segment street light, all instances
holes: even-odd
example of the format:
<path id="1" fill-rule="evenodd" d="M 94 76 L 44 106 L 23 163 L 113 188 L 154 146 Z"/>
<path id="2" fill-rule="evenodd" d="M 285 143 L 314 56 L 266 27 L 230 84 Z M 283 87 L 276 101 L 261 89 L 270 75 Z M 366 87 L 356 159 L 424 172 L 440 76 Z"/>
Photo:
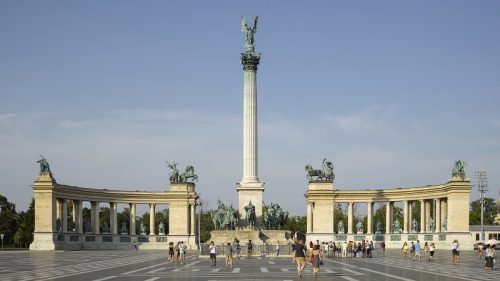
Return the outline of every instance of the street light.
<path id="1" fill-rule="evenodd" d="M 487 178 L 487 172 L 485 171 L 476 171 L 475 174 L 475 179 L 476 183 L 475 184 L 478 189 L 481 195 L 480 199 L 481 207 L 481 241 L 485 241 L 484 224 L 484 194 L 488 191 Z"/>
<path id="2" fill-rule="evenodd" d="M 200 241 L 201 234 L 200 230 L 201 212 L 201 202 L 197 202 L 196 205 L 196 206 L 200 208 L 198 208 L 198 239 L 199 255 L 201 255 L 201 239 Z M 201 194 L 198 194 L 198 198 L 200 198 Z"/>

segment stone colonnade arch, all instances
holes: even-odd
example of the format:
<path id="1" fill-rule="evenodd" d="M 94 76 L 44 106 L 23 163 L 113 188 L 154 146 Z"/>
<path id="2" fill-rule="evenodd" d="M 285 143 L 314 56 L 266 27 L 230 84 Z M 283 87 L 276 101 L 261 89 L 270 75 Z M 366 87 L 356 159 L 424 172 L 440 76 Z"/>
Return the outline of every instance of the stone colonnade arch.
<path id="1" fill-rule="evenodd" d="M 184 241 L 192 249 L 197 248 L 196 204 L 199 198 L 195 191 L 195 183 L 170 183 L 170 190 L 163 192 L 125 191 L 87 188 L 58 184 L 49 173 L 39 173 L 33 184 L 35 203 L 35 224 L 34 241 L 30 246 L 30 250 L 108 249 L 131 249 L 136 242 L 139 248 L 152 249 L 163 249 L 168 248 L 168 242 Z M 150 220 L 148 233 L 136 233 L 136 207 L 139 203 L 149 205 Z M 155 208 L 157 204 L 167 204 L 169 208 L 169 232 L 160 234 L 155 224 Z M 117 214 L 117 204 L 127 204 L 130 209 L 130 215 L 127 232 L 123 234 L 118 225 Z M 110 224 L 108 233 L 101 233 L 99 221 L 99 207 L 101 203 L 109 204 L 110 214 Z M 83 218 L 83 202 L 90 202 L 91 207 L 90 224 L 84 231 Z M 73 229 L 68 229 L 68 210 L 67 205 L 70 200 L 73 204 L 73 211 L 72 216 L 75 224 Z"/>
<path id="2" fill-rule="evenodd" d="M 319 240 L 323 242 L 334 241 L 364 241 L 384 242 L 387 247 L 398 248 L 405 241 L 434 241 L 438 247 L 447 247 L 455 239 L 466 245 L 473 243 L 469 230 L 469 206 L 471 186 L 469 179 L 462 175 L 455 175 L 446 184 L 430 185 L 419 187 L 383 189 L 345 190 L 334 189 L 333 182 L 310 181 L 305 195 L 307 206 L 307 230 L 306 237 L 307 241 L 314 241 Z M 366 231 L 357 231 L 354 223 L 354 204 L 367 204 L 367 222 Z M 334 219 L 335 205 L 338 203 L 347 204 L 347 220 L 344 233 L 335 232 L 337 222 Z M 375 203 L 386 204 L 385 229 L 377 229 L 376 222 L 373 221 L 374 211 L 373 207 Z M 398 220 L 401 230 L 395 229 L 395 222 L 393 218 L 394 204 L 401 201 L 403 209 L 403 221 Z M 412 208 L 416 202 L 421 205 L 420 213 L 417 218 L 412 217 Z M 418 225 L 416 229 L 412 223 L 415 221 Z"/>

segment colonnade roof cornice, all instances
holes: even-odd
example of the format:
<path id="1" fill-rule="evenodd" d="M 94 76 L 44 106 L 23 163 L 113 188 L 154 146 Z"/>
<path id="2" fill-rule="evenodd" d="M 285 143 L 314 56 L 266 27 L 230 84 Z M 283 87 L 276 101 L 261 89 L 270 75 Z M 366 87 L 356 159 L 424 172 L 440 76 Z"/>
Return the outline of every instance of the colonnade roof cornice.
<path id="1" fill-rule="evenodd" d="M 57 198 L 58 197 L 74 200 L 107 202 L 124 203 L 149 204 L 147 203 L 164 204 L 173 203 L 177 201 L 185 202 L 187 198 L 190 203 L 194 203 L 198 197 L 195 192 L 177 191 L 165 191 L 159 192 L 114 190 L 102 189 L 83 188 L 81 187 L 56 184 L 53 190 Z"/>
<path id="2" fill-rule="evenodd" d="M 344 190 L 336 189 L 332 192 L 329 193 L 322 190 L 308 190 L 305 195 L 308 201 L 323 200 L 333 199 L 335 202 L 344 203 L 352 202 L 359 203 L 398 201 L 404 201 L 427 200 L 446 197 L 450 194 L 463 193 L 470 193 L 471 187 L 470 181 L 449 181 L 448 183 L 444 184 L 422 186 L 418 187 L 396 188 L 382 189 Z"/>

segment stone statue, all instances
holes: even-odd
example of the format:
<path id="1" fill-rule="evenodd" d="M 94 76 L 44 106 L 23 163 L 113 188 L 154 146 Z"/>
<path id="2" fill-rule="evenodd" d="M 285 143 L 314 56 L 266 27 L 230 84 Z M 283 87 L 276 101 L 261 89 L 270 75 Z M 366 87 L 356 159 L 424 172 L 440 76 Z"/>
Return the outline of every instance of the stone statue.
<path id="1" fill-rule="evenodd" d="M 400 233 L 401 229 L 401 226 L 399 220 L 396 219 L 394 223 L 393 224 L 393 232 L 396 233 Z"/>
<path id="2" fill-rule="evenodd" d="M 146 227 L 143 222 L 141 222 L 140 227 L 140 235 L 146 235 Z"/>
<path id="3" fill-rule="evenodd" d="M 60 218 L 56 219 L 56 231 L 62 231 L 62 224 L 60 219 L 58 219 Z"/>
<path id="4" fill-rule="evenodd" d="M 362 234 L 364 233 L 363 228 L 363 223 L 362 221 L 358 221 L 358 223 L 356 225 L 357 234 Z"/>
<path id="5" fill-rule="evenodd" d="M 36 162 L 39 163 L 40 167 L 40 174 L 44 173 L 48 173 L 51 177 L 52 175 L 52 173 L 51 173 L 49 164 L 46 159 L 46 158 L 41 155 L 40 154 L 41 159 Z"/>
<path id="6" fill-rule="evenodd" d="M 313 177 L 316 177 L 315 181 L 320 181 L 324 180 L 329 181 L 333 181 L 335 177 L 334 173 L 333 172 L 334 167 L 332 163 L 325 158 L 322 163 L 322 170 L 316 169 L 316 170 L 309 164 L 308 163 L 305 167 L 305 171 L 307 172 L 307 177 L 310 181 L 314 181 Z"/>
<path id="7" fill-rule="evenodd" d="M 344 234 L 345 232 L 344 225 L 343 221 L 339 221 L 337 227 L 337 233 L 340 234 Z"/>
<path id="8" fill-rule="evenodd" d="M 447 218 L 444 218 L 444 221 L 443 221 L 441 230 L 443 231 L 447 231 Z"/>
<path id="9" fill-rule="evenodd" d="M 271 204 L 267 206 L 263 203 L 263 221 L 266 228 L 270 230 L 273 229 L 281 229 L 281 227 L 285 222 L 288 217 L 289 213 L 282 210 L 280 206 L 279 205 L 275 203 L 271 203 Z"/>
<path id="10" fill-rule="evenodd" d="M 179 180 L 179 173 L 177 169 L 177 164 L 179 163 L 175 163 L 171 164 L 167 161 L 165 161 L 170 169 L 171 171 L 169 179 L 170 179 L 170 182 L 178 182 Z"/>
<path id="11" fill-rule="evenodd" d="M 234 230 L 238 227 L 239 219 L 240 215 L 238 210 L 234 209 L 232 205 L 229 207 L 225 206 L 219 199 L 218 202 L 218 206 L 216 210 L 211 210 L 210 213 L 214 226 L 215 230 Z"/>
<path id="12" fill-rule="evenodd" d="M 128 234 L 127 229 L 127 225 L 125 221 L 123 221 L 122 224 L 121 229 L 121 233 L 122 235 L 126 235 Z"/>
<path id="13" fill-rule="evenodd" d="M 194 167 L 190 165 L 188 165 L 185 170 L 185 172 L 179 175 L 179 182 L 187 182 L 189 178 L 190 179 L 198 181 L 198 177 L 194 172 Z"/>
<path id="14" fill-rule="evenodd" d="M 84 225 L 84 233 L 90 233 L 92 232 L 92 228 L 90 222 L 87 221 Z"/>
<path id="15" fill-rule="evenodd" d="M 103 227 L 103 234 L 109 234 L 109 226 L 107 222 L 104 222 Z"/>
<path id="16" fill-rule="evenodd" d="M 246 219 L 249 227 L 253 228 L 255 226 L 256 222 L 255 206 L 253 205 L 251 201 L 250 201 L 248 205 L 244 207 L 244 209 L 246 212 Z"/>
<path id="17" fill-rule="evenodd" d="M 255 52 L 254 33 L 256 32 L 257 26 L 258 16 L 254 16 L 253 19 L 253 27 L 248 27 L 246 20 L 246 19 L 243 15 L 242 20 L 242 32 L 246 33 L 245 44 L 246 52 L 249 53 L 253 53 Z"/>
<path id="18" fill-rule="evenodd" d="M 428 222 L 429 227 L 428 225 L 430 231 L 433 232 L 435 232 L 435 222 L 433 218 L 430 218 Z"/>
<path id="19" fill-rule="evenodd" d="M 382 223 L 379 221 L 377 221 L 376 226 L 376 232 L 374 233 L 378 234 L 381 234 L 382 232 Z"/>
<path id="20" fill-rule="evenodd" d="M 165 235 L 165 226 L 163 222 L 160 222 L 158 229 L 159 229 L 159 235 Z"/>
<path id="21" fill-rule="evenodd" d="M 417 230 L 418 228 L 418 223 L 415 218 L 413 218 L 412 223 L 412 232 L 415 233 L 419 230 Z"/>
<path id="22" fill-rule="evenodd" d="M 463 175 L 465 174 L 465 170 L 464 170 L 466 163 L 466 162 L 462 160 L 457 160 L 459 161 L 455 161 L 454 166 L 452 170 L 452 174 L 453 176 L 458 175 Z"/>

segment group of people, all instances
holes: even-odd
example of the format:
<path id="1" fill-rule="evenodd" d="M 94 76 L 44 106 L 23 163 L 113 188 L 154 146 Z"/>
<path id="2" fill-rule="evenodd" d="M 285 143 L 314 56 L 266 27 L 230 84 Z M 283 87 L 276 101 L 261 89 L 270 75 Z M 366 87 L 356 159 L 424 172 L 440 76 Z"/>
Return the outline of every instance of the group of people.
<path id="1" fill-rule="evenodd" d="M 180 264 L 185 264 L 185 256 L 187 248 L 187 246 L 183 241 L 179 241 L 176 245 L 173 241 L 169 243 L 169 247 L 168 262 L 177 262 Z"/>
<path id="2" fill-rule="evenodd" d="M 241 258 L 241 247 L 239 239 L 234 239 L 233 244 L 229 243 L 223 246 L 223 251 L 225 258 L 226 268 L 232 268 L 233 262 L 233 258 L 235 255 L 238 260 Z M 212 240 L 209 246 L 209 252 L 211 264 L 211 268 L 216 266 L 216 259 L 218 252 L 218 248 Z M 247 250 L 248 256 L 251 256 L 253 251 L 253 244 L 250 239 L 247 244 Z"/>
<path id="3" fill-rule="evenodd" d="M 403 243 L 402 250 L 402 254 L 405 259 L 409 256 L 412 260 L 418 259 L 420 262 L 422 259 L 422 247 L 419 240 L 415 241 L 417 242 L 411 241 L 411 245 L 410 245 L 406 242 Z M 424 254 L 423 255 L 425 259 L 428 259 L 428 261 L 432 261 L 434 256 L 435 249 L 435 245 L 434 242 L 424 242 L 424 244 L 423 248 Z M 409 253 L 408 255 L 408 251 L 409 249 Z"/>
<path id="4" fill-rule="evenodd" d="M 485 265 L 485 269 L 488 270 L 492 270 L 494 269 L 496 254 L 495 246 L 496 248 L 496 243 L 489 243 L 491 244 L 486 243 L 486 244 L 478 246 L 478 253 L 480 260 L 482 257 L 484 252 Z"/>

